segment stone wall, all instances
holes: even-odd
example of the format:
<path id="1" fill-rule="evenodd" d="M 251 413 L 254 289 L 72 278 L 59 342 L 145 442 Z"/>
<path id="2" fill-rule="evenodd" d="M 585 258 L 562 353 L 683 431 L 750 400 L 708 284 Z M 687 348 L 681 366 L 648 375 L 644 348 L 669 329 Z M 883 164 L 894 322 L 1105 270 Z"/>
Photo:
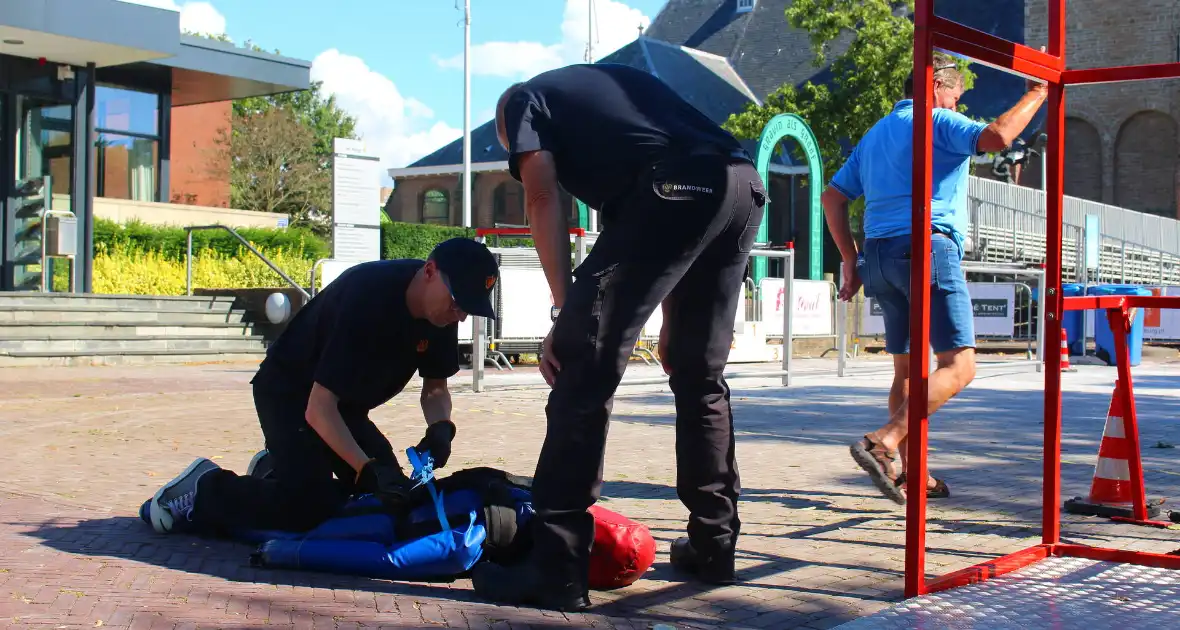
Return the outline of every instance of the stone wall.
<path id="1" fill-rule="evenodd" d="M 1164 80 L 1069 87 L 1067 91 L 1066 160 L 1065 193 L 1145 212 L 1180 218 L 1177 189 L 1180 142 L 1176 123 L 1180 118 L 1180 81 Z M 1180 4 L 1173 0 L 1141 0 L 1130 4 L 1105 0 L 1071 0 L 1067 5 L 1066 60 L 1068 69 L 1075 69 L 1175 62 L 1180 44 Z M 1026 0 L 1026 44 L 1035 47 L 1047 45 L 1047 0 Z M 1040 186 L 1040 165 L 1028 170 L 1025 184 Z"/>

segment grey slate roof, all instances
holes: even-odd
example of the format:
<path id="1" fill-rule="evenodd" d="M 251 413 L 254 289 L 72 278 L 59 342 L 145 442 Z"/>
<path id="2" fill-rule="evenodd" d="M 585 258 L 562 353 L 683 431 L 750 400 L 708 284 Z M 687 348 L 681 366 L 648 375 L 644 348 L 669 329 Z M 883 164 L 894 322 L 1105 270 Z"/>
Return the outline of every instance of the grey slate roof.
<path id="1" fill-rule="evenodd" d="M 643 36 L 602 59 L 598 63 L 621 63 L 653 72 L 712 119 L 720 123 L 752 101 L 760 101 L 785 83 L 798 85 L 810 80 L 819 84 L 830 80 L 828 69 L 815 67 L 807 33 L 789 26 L 784 15 L 792 0 L 758 0 L 752 13 L 735 14 L 736 0 L 668 0 Z M 1011 41 L 1023 42 L 1025 0 L 940 0 L 936 5 L 936 14 Z M 976 64 L 977 84 L 962 100 L 971 116 L 996 117 L 1013 104 L 1024 91 L 1023 79 Z M 503 161 L 507 159 L 495 136 L 494 126 L 490 121 L 472 131 L 473 162 Z M 461 138 L 410 165 L 416 167 L 462 164 Z M 851 40 L 851 33 L 833 44 L 828 58 L 843 54 Z M 1043 110 L 1034 120 L 1025 136 L 1035 134 L 1043 119 Z M 744 142 L 750 150 L 756 142 Z"/>
<path id="2" fill-rule="evenodd" d="M 739 111 L 747 104 L 756 100 L 750 91 L 723 59 L 699 51 L 687 50 L 664 42 L 641 37 L 597 62 L 622 64 L 642 69 L 659 77 L 704 114 L 720 124 L 724 122 L 732 112 Z M 495 133 L 494 121 L 489 121 L 472 130 L 472 162 L 491 162 L 507 160 L 507 153 L 500 145 Z M 453 165 L 462 163 L 462 142 L 460 138 L 414 163 L 413 167 Z M 756 142 L 748 142 L 747 150 L 752 150 Z"/>
<path id="3" fill-rule="evenodd" d="M 813 63 L 813 56 L 807 32 L 789 26 L 785 13 L 792 0 L 758 0 L 752 13 L 735 14 L 736 0 L 669 0 L 653 21 L 646 34 L 650 37 L 725 57 L 754 93 L 763 98 L 785 83 L 800 84 L 820 71 Z M 851 39 L 850 35 L 835 42 L 830 54 L 836 56 L 843 53 Z"/>

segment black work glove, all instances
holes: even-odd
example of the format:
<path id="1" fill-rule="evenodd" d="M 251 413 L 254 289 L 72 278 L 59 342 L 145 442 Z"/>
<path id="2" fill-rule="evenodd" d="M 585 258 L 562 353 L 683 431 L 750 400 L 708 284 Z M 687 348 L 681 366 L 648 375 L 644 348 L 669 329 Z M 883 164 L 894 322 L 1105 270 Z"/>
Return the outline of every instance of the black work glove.
<path id="1" fill-rule="evenodd" d="M 375 459 L 370 459 L 359 472 L 356 479 L 356 484 L 358 492 L 373 494 L 389 507 L 395 509 L 407 506 L 409 502 L 410 493 L 413 483 L 405 474 L 397 462 L 382 461 Z"/>
<path id="2" fill-rule="evenodd" d="M 427 429 L 424 436 L 415 448 L 419 454 L 425 454 L 428 450 L 434 461 L 433 467 L 437 469 L 445 466 L 451 454 L 451 443 L 457 431 L 456 425 L 447 419 L 431 424 Z"/>

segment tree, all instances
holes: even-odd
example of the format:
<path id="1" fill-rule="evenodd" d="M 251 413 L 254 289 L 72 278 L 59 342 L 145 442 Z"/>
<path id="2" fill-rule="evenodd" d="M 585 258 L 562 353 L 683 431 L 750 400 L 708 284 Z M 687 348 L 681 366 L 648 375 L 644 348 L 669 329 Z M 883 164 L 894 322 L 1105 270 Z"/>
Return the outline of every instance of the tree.
<path id="1" fill-rule="evenodd" d="M 289 112 L 299 124 L 310 130 L 313 135 L 316 154 L 326 161 L 331 159 L 334 137 L 356 139 L 356 126 L 357 120 L 339 107 L 334 95 L 323 96 L 322 91 L 322 82 L 314 81 L 306 90 L 242 99 L 234 102 L 233 109 L 235 117 L 262 112 L 277 108 Z"/>
<path id="2" fill-rule="evenodd" d="M 829 85 L 818 85 L 809 80 L 800 86 L 784 85 L 766 98 L 762 106 L 748 105 L 744 111 L 730 116 L 724 126 L 738 137 L 756 139 L 767 122 L 779 113 L 795 113 L 807 120 L 819 142 L 825 172 L 829 178 L 841 167 L 847 156 L 843 148 L 847 142 L 854 144 L 903 97 L 903 83 L 912 70 L 913 24 L 910 17 L 914 7 L 913 0 L 896 1 L 886 0 L 795 0 L 786 11 L 786 18 L 790 26 L 808 31 L 816 68 L 826 65 L 831 48 L 850 40 L 845 51 L 831 61 L 831 80 Z M 973 86 L 975 77 L 965 61 L 956 59 L 956 64 L 963 75 L 965 90 Z M 797 160 L 803 160 L 802 154 L 796 145 Z"/>
<path id="3" fill-rule="evenodd" d="M 258 211 L 285 213 L 291 216 L 291 225 L 306 227 L 325 237 L 330 232 L 331 190 L 331 172 L 323 167 L 321 157 L 316 153 L 314 133 L 283 107 L 270 109 L 233 116 L 232 128 L 221 132 L 216 142 L 219 156 L 213 163 L 230 163 L 231 207 Z"/>
<path id="4" fill-rule="evenodd" d="M 334 137 L 357 139 L 356 119 L 340 108 L 334 95 L 323 95 L 321 82 L 311 82 L 309 89 L 233 101 L 231 129 L 220 135 L 208 168 L 216 170 L 228 161 L 231 171 L 231 206 L 240 209 L 290 214 L 292 226 L 306 227 L 330 239 L 331 187 L 331 169 Z M 227 36 L 190 33 L 225 43 L 233 43 Z M 267 51 L 247 40 L 241 47 L 258 52 Z M 295 140 L 304 144 L 300 147 L 293 146 Z M 270 137 L 275 132 L 286 137 Z M 252 190 L 256 186 L 262 186 L 262 190 Z"/>

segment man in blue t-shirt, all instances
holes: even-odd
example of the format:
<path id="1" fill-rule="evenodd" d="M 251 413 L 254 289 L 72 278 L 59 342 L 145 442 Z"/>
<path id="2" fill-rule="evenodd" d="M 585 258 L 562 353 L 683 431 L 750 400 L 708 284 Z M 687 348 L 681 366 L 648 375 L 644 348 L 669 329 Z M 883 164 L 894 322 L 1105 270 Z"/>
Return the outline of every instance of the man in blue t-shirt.
<path id="1" fill-rule="evenodd" d="M 905 504 L 905 480 L 909 361 L 913 130 L 913 76 L 906 80 L 905 98 L 867 132 L 821 197 L 827 223 L 843 259 L 843 284 L 838 295 L 847 302 L 856 294 L 863 280 L 865 297 L 873 299 L 883 314 L 887 352 L 894 356 L 894 379 L 889 398 L 889 422 L 851 446 L 853 458 L 866 470 L 880 491 L 898 504 Z M 1014 107 L 989 124 L 976 122 L 955 111 L 963 90 L 962 77 L 950 56 L 935 53 L 931 217 L 931 231 L 930 344 L 937 357 L 937 370 L 930 376 L 928 413 L 932 413 L 973 381 L 975 370 L 973 308 L 961 264 L 967 221 L 967 198 L 971 156 L 1003 150 L 1025 129 L 1046 98 L 1047 86 L 1034 83 Z M 848 203 L 864 195 L 864 251 L 858 254 L 848 221 Z M 950 496 L 945 482 L 932 477 L 925 481 L 928 499 Z M 898 475 L 892 464 L 901 450 L 902 472 Z"/>

